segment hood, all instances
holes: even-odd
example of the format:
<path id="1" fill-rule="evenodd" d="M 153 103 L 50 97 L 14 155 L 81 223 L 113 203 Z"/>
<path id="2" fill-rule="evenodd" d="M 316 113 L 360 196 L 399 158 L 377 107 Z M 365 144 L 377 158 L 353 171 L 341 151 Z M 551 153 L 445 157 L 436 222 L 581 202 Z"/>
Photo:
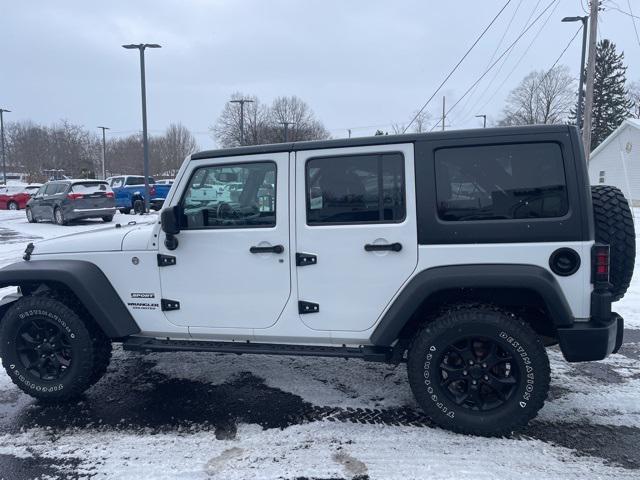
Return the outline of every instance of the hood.
<path id="1" fill-rule="evenodd" d="M 142 223 L 119 225 L 111 225 L 89 231 L 74 233 L 50 239 L 34 242 L 34 246 L 33 255 L 69 253 L 117 251 L 123 250 L 124 239 L 135 231 L 138 241 L 134 242 L 136 246 L 146 248 L 146 242 L 142 246 L 141 237 L 149 238 L 155 222 L 155 220 L 148 220 Z"/>

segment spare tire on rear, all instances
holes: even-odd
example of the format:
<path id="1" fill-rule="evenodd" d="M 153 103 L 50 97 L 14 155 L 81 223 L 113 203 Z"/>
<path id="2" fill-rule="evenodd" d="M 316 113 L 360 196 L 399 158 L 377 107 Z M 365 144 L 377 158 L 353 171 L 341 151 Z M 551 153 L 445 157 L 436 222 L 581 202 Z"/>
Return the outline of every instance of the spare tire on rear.
<path id="1" fill-rule="evenodd" d="M 613 302 L 621 299 L 627 291 L 633 274 L 636 250 L 634 222 L 632 213 L 629 204 L 620 189 L 613 186 L 603 185 L 591 186 L 595 229 L 595 241 L 610 245 L 610 282 L 612 286 Z"/>

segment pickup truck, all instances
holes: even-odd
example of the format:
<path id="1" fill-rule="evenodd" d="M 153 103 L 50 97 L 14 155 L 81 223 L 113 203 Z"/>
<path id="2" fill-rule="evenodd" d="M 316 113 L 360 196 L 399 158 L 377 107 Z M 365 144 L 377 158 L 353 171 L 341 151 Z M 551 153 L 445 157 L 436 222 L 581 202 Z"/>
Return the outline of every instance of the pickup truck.
<path id="1" fill-rule="evenodd" d="M 145 192 L 143 176 L 124 175 L 111 177 L 107 179 L 108 182 L 115 195 L 116 203 L 116 208 L 123 213 L 128 214 L 133 210 L 134 213 L 144 213 L 144 196 Z M 156 184 L 153 178 L 149 177 L 149 183 L 150 195 L 149 204 L 151 209 L 160 210 L 172 185 L 160 184 Z"/>

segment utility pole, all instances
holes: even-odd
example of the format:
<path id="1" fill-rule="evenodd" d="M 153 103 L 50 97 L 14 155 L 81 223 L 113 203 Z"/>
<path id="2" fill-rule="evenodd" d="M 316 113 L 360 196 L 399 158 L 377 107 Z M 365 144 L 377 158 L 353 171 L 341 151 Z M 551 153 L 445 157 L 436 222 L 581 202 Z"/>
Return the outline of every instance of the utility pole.
<path id="1" fill-rule="evenodd" d="M 592 114 L 594 89 L 596 54 L 597 30 L 597 19 L 599 7 L 599 0 L 591 0 L 591 9 L 589 23 L 590 30 L 589 33 L 589 45 L 587 66 L 586 79 L 586 91 L 584 105 L 584 121 L 582 134 L 586 161 L 589 162 L 591 140 L 592 120 Z"/>
<path id="2" fill-rule="evenodd" d="M 584 94 L 585 72 L 585 62 L 587 39 L 588 16 L 576 16 L 572 17 L 564 17 L 561 22 L 572 22 L 581 21 L 583 33 L 581 58 L 578 94 L 578 103 L 576 113 L 576 122 L 579 129 L 581 130 L 583 126 L 583 112 Z"/>
<path id="3" fill-rule="evenodd" d="M 122 47 L 126 49 L 138 49 L 140 56 L 141 82 L 142 111 L 143 131 L 143 149 L 144 159 L 143 170 L 145 190 L 144 201 L 145 214 L 149 212 L 149 198 L 150 194 L 149 181 L 149 157 L 148 146 L 147 125 L 146 102 L 146 90 L 144 53 L 146 48 L 161 48 L 161 46 L 157 44 L 129 44 Z"/>
<path id="4" fill-rule="evenodd" d="M 286 122 L 280 122 L 280 124 L 284 126 L 284 143 L 287 143 L 288 141 L 288 129 L 289 125 L 295 125 L 295 123 L 293 122 L 288 122 L 284 121 Z"/>
<path id="5" fill-rule="evenodd" d="M 230 103 L 240 103 L 240 146 L 244 146 L 244 103 L 253 103 L 255 100 L 247 99 L 239 99 L 235 100 L 230 100 Z"/>
<path id="6" fill-rule="evenodd" d="M 485 114 L 478 114 L 480 115 L 475 115 L 476 118 L 483 118 L 483 128 L 486 128 L 486 123 L 487 115 Z"/>
<path id="7" fill-rule="evenodd" d="M 442 131 L 445 131 L 445 126 L 446 112 L 446 108 L 445 106 L 446 102 L 446 98 L 447 97 L 443 96 L 442 103 Z"/>
<path id="8" fill-rule="evenodd" d="M 96 128 L 102 129 L 102 179 L 105 180 L 106 178 L 106 142 L 105 131 L 110 129 L 109 127 L 99 126 Z"/>
<path id="9" fill-rule="evenodd" d="M 6 172 L 5 145 L 4 125 L 3 122 L 3 113 L 10 113 L 10 110 L 0 108 L 0 133 L 2 152 L 3 181 L 4 185 L 8 184 L 7 183 Z"/>

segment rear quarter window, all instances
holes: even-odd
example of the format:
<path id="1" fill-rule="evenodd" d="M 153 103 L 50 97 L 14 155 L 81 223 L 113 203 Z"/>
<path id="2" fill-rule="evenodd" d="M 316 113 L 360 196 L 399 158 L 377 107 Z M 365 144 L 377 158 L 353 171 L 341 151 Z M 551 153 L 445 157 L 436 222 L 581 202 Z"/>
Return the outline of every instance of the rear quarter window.
<path id="1" fill-rule="evenodd" d="M 435 151 L 435 167 L 437 208 L 439 219 L 446 221 L 502 220 L 563 217 L 569 211 L 564 162 L 559 144 L 550 143 L 529 143 L 442 148 Z"/>

